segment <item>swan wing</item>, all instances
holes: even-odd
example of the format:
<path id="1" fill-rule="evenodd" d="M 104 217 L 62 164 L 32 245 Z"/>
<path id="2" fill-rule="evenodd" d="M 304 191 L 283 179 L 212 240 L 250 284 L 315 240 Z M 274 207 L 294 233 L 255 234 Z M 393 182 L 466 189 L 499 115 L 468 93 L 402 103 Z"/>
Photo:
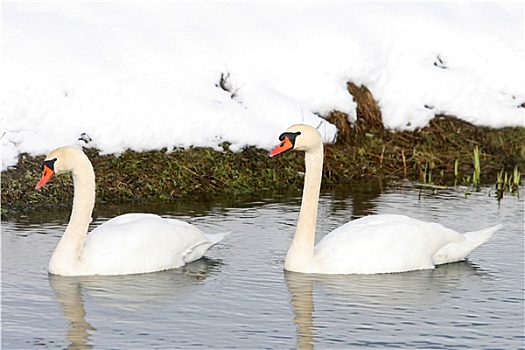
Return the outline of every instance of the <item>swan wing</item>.
<path id="1" fill-rule="evenodd" d="M 103 274 L 107 275 L 118 274 L 144 273 L 180 267 L 189 262 L 201 258 L 212 244 L 203 232 L 194 226 L 180 220 L 163 218 L 153 214 L 125 214 L 112 219 L 99 226 L 89 234 L 81 257 L 81 263 L 89 274 Z"/>
<path id="2" fill-rule="evenodd" d="M 442 248 L 450 244 L 463 242 L 466 238 L 457 232 L 436 223 L 430 223 L 400 215 L 374 215 L 352 221 L 334 230 L 320 241 L 315 248 L 315 257 L 318 267 L 326 273 L 385 273 L 434 268 L 433 255 Z"/>

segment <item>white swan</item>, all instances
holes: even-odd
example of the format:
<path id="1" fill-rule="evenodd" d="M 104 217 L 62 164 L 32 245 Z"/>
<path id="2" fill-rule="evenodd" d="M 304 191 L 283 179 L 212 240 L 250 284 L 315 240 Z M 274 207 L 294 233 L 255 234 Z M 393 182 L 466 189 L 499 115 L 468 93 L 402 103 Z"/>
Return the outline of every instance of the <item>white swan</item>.
<path id="1" fill-rule="evenodd" d="M 117 275 L 153 272 L 180 267 L 187 263 L 201 258 L 210 247 L 224 238 L 228 233 L 208 235 L 188 223 L 174 219 L 166 219 L 153 214 L 127 214 L 116 217 L 97 227 L 88 236 L 88 230 L 95 201 L 95 177 L 92 164 L 82 150 L 72 147 L 64 147 L 53 150 L 42 164 L 43 174 L 35 189 L 40 188 L 56 174 L 71 172 L 73 176 L 74 188 L 73 208 L 69 223 L 50 260 L 49 269 L 50 274 L 71 276 L 86 275 Z"/>
<path id="2" fill-rule="evenodd" d="M 389 273 L 434 268 L 435 265 L 459 261 L 464 259 L 477 247 L 489 239 L 502 225 L 462 234 L 438 224 L 425 222 L 400 215 L 372 215 L 352 221 L 336 229 L 326 236 L 314 247 L 315 231 L 323 163 L 323 146 L 321 136 L 315 128 L 305 125 L 295 125 L 279 136 L 281 143 L 269 153 L 271 157 L 289 150 L 305 151 L 305 180 L 301 207 L 295 234 L 286 256 L 284 268 L 290 271 L 307 273 L 342 274 L 358 274 Z"/>

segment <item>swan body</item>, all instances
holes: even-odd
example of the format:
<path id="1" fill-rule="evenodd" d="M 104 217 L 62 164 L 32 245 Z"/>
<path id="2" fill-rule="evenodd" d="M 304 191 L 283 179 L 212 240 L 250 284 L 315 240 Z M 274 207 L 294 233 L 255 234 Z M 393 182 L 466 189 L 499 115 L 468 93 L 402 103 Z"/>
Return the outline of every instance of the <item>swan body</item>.
<path id="1" fill-rule="evenodd" d="M 44 171 L 37 188 L 41 187 L 56 174 L 72 172 L 74 185 L 74 196 L 72 213 L 69 223 L 50 260 L 49 269 L 50 274 L 71 276 L 86 275 L 116 275 L 146 273 L 181 267 L 187 263 L 201 258 L 210 247 L 223 239 L 229 233 L 206 234 L 194 226 L 180 220 L 163 218 L 157 215 L 137 213 L 120 215 L 103 223 L 88 234 L 88 230 L 95 199 L 95 180 L 93 168 L 88 158 L 80 149 L 72 147 L 64 147 L 53 151 L 48 155 L 42 167 Z"/>
<path id="2" fill-rule="evenodd" d="M 476 248 L 488 240 L 502 225 L 495 226 L 477 231 L 462 234 L 436 223 L 425 222 L 402 215 L 385 214 L 372 215 L 349 222 L 331 232 L 314 246 L 317 209 L 321 183 L 323 160 L 323 146 L 321 137 L 318 131 L 310 126 L 300 124 L 292 126 L 280 136 L 281 143 L 269 153 L 272 157 L 290 150 L 305 151 L 306 172 L 300 213 L 295 234 L 287 253 L 284 266 L 286 270 L 305 273 L 336 274 L 358 274 L 391 273 L 434 268 L 436 265 L 463 260 Z"/>

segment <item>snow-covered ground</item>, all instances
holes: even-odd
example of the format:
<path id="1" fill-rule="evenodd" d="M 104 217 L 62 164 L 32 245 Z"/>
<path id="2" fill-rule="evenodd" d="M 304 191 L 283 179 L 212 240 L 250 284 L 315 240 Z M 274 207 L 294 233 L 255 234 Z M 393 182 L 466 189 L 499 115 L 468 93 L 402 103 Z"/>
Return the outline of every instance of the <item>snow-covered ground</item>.
<path id="1" fill-rule="evenodd" d="M 25 152 L 35 155 L 45 154 L 58 146 L 77 143 L 81 133 L 87 133 L 93 141 L 88 144 L 107 153 L 119 153 L 126 149 L 141 150 L 195 146 L 217 147 L 223 141 L 230 141 L 235 151 L 249 144 L 268 149 L 276 144 L 278 135 L 293 123 L 304 122 L 319 127 L 328 143 L 335 137 L 336 129 L 318 116 L 336 109 L 345 112 L 354 120 L 356 106 L 346 89 L 347 81 L 366 85 L 378 101 L 387 127 L 394 129 L 412 129 L 424 126 L 438 113 L 450 114 L 475 124 L 497 127 L 524 125 L 524 108 L 519 107 L 524 101 L 524 3 L 391 3 L 336 2 L 326 3 L 229 3 L 207 2 L 184 3 L 90 2 L 74 3 L 2 2 L 1 118 L 2 170 L 16 163 L 18 154 Z M 224 84 L 231 92 L 220 88 L 222 75 Z"/>

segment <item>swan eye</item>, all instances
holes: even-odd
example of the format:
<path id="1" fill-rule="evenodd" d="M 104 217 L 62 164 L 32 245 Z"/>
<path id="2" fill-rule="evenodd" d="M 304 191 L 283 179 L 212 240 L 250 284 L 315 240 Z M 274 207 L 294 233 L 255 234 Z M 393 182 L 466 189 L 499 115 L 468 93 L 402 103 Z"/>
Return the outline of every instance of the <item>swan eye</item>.
<path id="1" fill-rule="evenodd" d="M 295 138 L 300 135 L 301 135 L 301 132 L 284 132 L 286 133 L 282 133 L 279 137 L 279 140 L 282 141 L 287 137 L 293 142 L 291 143 L 295 143 Z"/>
<path id="2" fill-rule="evenodd" d="M 57 160 L 57 158 L 53 158 L 55 159 L 45 160 L 43 163 L 41 169 L 42 167 L 42 170 L 46 169 L 44 167 L 46 166 L 52 170 L 54 171 L 54 165 Z"/>

